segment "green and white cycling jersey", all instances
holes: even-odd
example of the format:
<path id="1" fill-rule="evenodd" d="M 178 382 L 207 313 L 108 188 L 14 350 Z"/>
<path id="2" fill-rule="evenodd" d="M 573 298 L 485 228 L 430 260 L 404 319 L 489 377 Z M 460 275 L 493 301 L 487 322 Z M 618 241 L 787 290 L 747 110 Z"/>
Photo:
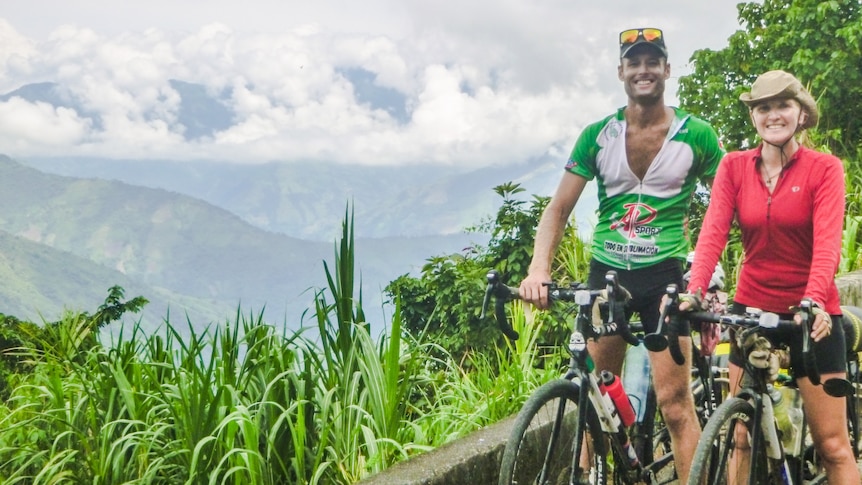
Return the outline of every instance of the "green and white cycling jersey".
<path id="1" fill-rule="evenodd" d="M 663 145 L 641 181 L 629 168 L 626 150 L 626 121 L 622 107 L 614 114 L 585 128 L 576 142 L 566 167 L 571 172 L 589 180 L 596 179 L 598 184 L 598 222 L 593 234 L 592 257 L 605 264 L 622 269 L 633 269 L 647 267 L 670 258 L 685 259 L 690 246 L 687 228 L 690 203 L 698 181 L 713 178 L 724 153 L 715 131 L 710 124 L 675 107 L 675 116 Z"/>

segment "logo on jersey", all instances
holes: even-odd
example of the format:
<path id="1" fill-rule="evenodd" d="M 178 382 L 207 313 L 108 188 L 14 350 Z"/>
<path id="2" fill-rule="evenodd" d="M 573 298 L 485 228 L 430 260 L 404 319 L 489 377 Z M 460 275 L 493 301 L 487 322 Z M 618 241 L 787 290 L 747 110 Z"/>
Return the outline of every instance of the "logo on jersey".
<path id="1" fill-rule="evenodd" d="M 642 236 L 651 236 L 660 232 L 660 228 L 655 228 L 646 226 L 656 218 L 657 214 L 657 210 L 647 205 L 640 203 L 630 203 L 623 206 L 625 211 L 620 219 L 610 224 L 610 229 L 619 231 L 629 236 L 635 235 Z"/>

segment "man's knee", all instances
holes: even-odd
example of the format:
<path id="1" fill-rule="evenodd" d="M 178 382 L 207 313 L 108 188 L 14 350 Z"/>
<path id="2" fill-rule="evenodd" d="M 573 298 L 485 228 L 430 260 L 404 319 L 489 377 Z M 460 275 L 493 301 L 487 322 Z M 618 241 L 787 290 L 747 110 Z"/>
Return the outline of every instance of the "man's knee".
<path id="1" fill-rule="evenodd" d="M 666 379 L 662 385 L 656 384 L 656 391 L 657 403 L 662 410 L 669 409 L 685 411 L 689 407 L 693 409 L 693 397 L 691 388 L 688 379 L 683 380 L 675 379 Z"/>
<path id="2" fill-rule="evenodd" d="M 855 461 L 851 447 L 847 445 L 847 439 L 843 436 L 834 436 L 823 440 L 817 446 L 818 452 L 822 460 L 827 463 L 838 464 Z"/>

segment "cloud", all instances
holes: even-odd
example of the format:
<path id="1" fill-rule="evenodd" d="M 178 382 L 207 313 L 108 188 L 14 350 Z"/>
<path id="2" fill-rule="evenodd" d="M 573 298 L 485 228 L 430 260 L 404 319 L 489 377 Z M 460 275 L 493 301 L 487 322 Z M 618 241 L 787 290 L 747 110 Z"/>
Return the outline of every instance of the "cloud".
<path id="1" fill-rule="evenodd" d="M 137 3 L 122 13 L 106 0 L 95 0 L 73 12 L 55 5 L 40 21 L 65 21 L 49 27 L 32 25 L 34 16 L 11 14 L 0 20 L 0 95 L 30 83 L 54 81 L 81 107 L 77 110 L 12 99 L 0 103 L 4 119 L 26 118 L 26 124 L 0 123 L 0 138 L 13 156 L 80 155 L 132 158 L 211 159 L 251 162 L 275 160 L 320 161 L 367 164 L 442 163 L 475 166 L 514 163 L 547 153 L 566 153 L 582 127 L 626 102 L 615 73 L 619 54 L 614 40 L 618 30 L 635 25 L 655 25 L 665 28 L 675 75 L 685 74 L 687 59 L 696 48 L 718 46 L 735 28 L 735 6 L 712 4 L 626 1 L 618 9 L 561 0 L 538 2 L 515 0 L 444 2 L 373 0 L 371 4 L 328 0 L 299 8 L 268 0 L 252 0 L 236 11 L 237 2 L 213 0 L 206 9 L 156 0 Z M 201 86 L 233 116 L 230 126 L 196 130 L 197 136 L 189 137 L 187 105 L 172 79 Z M 40 39 L 23 35 L 16 24 L 30 32 L 46 32 Z M 38 9 L 49 0 L 32 0 L 27 9 Z M 675 83 L 668 83 L 668 102 L 674 102 Z M 165 19 L 164 8 L 176 14 Z"/>
<path id="2" fill-rule="evenodd" d="M 72 110 L 62 107 L 58 108 L 46 103 L 29 103 L 18 98 L 13 98 L 8 101 L 0 104 L 0 144 L 10 150 L 18 150 L 34 155 L 50 153 L 56 149 L 61 149 L 86 142 L 87 135 L 90 130 L 89 121 L 81 118 Z"/>

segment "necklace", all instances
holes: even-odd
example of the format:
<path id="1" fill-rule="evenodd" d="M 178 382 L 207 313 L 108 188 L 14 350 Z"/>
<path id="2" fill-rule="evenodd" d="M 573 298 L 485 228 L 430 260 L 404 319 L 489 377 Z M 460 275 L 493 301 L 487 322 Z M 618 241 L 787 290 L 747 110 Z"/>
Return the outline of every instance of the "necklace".
<path id="1" fill-rule="evenodd" d="M 783 170 L 783 166 L 778 169 L 774 174 L 770 174 L 767 168 L 763 165 L 762 169 L 764 181 L 767 186 L 771 188 L 777 180 Z"/>

